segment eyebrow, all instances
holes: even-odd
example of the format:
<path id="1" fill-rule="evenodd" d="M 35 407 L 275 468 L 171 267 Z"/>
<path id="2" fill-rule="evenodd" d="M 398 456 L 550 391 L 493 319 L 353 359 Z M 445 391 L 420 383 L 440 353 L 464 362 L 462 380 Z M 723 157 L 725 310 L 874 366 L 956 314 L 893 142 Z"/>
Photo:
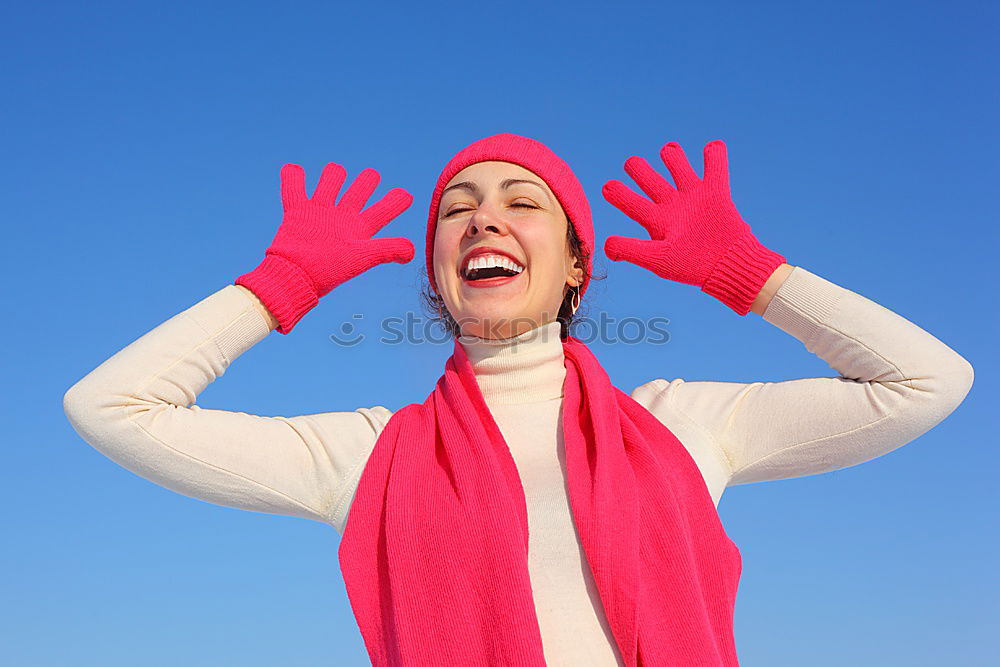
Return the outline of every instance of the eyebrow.
<path id="1" fill-rule="evenodd" d="M 548 199 L 548 195 L 543 186 L 536 181 L 524 179 L 520 179 L 508 178 L 501 182 L 500 188 L 505 190 L 513 185 L 521 183 L 531 184 L 539 187 Z M 478 194 L 480 190 L 478 186 L 472 182 L 464 181 L 448 187 L 442 192 L 442 196 L 451 190 L 456 189 L 464 189 L 474 194 Z"/>

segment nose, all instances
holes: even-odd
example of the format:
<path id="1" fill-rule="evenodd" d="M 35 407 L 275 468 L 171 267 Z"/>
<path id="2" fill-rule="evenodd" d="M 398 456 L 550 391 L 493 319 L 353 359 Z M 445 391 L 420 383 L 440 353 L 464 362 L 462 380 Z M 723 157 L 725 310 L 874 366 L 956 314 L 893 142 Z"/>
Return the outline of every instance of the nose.
<path id="1" fill-rule="evenodd" d="M 471 238 L 476 236 L 480 233 L 491 232 L 500 235 L 505 235 L 509 232 L 508 223 L 504 220 L 502 216 L 496 215 L 485 206 L 480 206 L 469 219 L 466 231 L 466 236 Z"/>

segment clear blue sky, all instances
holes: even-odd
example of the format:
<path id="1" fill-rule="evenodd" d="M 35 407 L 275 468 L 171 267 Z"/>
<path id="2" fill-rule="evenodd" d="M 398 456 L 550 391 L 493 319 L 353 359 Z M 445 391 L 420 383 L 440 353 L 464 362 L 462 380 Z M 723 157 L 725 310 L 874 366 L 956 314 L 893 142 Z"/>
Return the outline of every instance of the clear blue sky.
<path id="1" fill-rule="evenodd" d="M 667 141 L 680 141 L 700 173 L 703 144 L 719 138 L 728 143 L 734 201 L 761 241 L 799 265 L 899 312 L 957 350 L 976 366 L 976 383 L 963 406 L 930 433 L 871 463 L 820 476 L 730 488 L 719 510 L 745 561 L 736 616 L 737 645 L 745 665 L 981 665 L 996 658 L 986 632 L 997 627 L 996 409 L 998 101 L 997 6 L 988 2 L 699 3 L 327 3 L 321 2 L 9 3 L 0 15 L 5 262 L 4 461 L 0 475 L 6 510 L 0 640 L 10 665 L 368 665 L 337 566 L 338 534 L 320 523 L 218 507 L 164 490 L 107 460 L 76 435 L 61 411 L 66 388 L 129 342 L 257 265 L 280 222 L 278 171 L 286 161 L 304 165 L 311 188 L 326 161 L 381 171 L 378 195 L 402 186 L 415 195 L 414 205 L 381 233 L 421 241 L 433 181 L 451 154 L 475 139 L 506 130 L 540 139 L 569 161 L 590 195 L 599 237 L 643 231 L 600 197 L 600 188 L 633 153 L 652 161 Z M 419 261 L 375 269 L 331 294 L 288 336 L 274 334 L 248 352 L 197 400 L 202 406 L 268 415 L 294 415 L 382 404 L 394 409 L 427 396 L 450 349 L 445 345 L 332 345 L 328 336 L 357 313 L 369 333 L 382 317 L 418 309 Z M 742 319 L 699 291 L 602 258 L 610 277 L 589 292 L 591 313 L 669 317 L 670 343 L 658 346 L 594 346 L 617 385 L 629 388 L 655 377 L 750 382 L 835 374 L 794 339 L 752 314 Z"/>

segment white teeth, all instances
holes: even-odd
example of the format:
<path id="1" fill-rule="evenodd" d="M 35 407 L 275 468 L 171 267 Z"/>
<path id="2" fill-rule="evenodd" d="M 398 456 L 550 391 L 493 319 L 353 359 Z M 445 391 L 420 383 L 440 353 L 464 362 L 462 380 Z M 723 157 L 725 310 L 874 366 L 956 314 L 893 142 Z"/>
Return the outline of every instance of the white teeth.
<path id="1" fill-rule="evenodd" d="M 525 268 L 508 258 L 500 255 L 488 254 L 490 255 L 481 255 L 471 258 L 466 264 L 465 273 L 474 270 L 495 267 L 501 267 L 517 273 L 522 273 Z"/>

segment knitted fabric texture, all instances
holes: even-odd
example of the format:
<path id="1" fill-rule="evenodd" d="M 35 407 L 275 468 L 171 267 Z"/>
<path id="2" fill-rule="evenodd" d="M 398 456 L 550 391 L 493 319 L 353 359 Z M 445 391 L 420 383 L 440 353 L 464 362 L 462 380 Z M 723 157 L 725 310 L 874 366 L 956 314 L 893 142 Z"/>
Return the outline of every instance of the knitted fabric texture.
<path id="1" fill-rule="evenodd" d="M 324 169 L 312 198 L 306 195 L 304 170 L 298 165 L 285 165 L 281 171 L 281 193 L 284 212 L 282 221 L 271 244 L 265 252 L 265 259 L 252 271 L 238 277 L 233 283 L 248 288 L 262 301 L 278 322 L 277 332 L 289 334 L 305 314 L 317 305 L 319 300 L 337 286 L 382 263 L 389 262 L 408 263 L 416 252 L 412 242 L 404 238 L 370 238 L 412 203 L 412 195 L 397 187 L 363 211 L 364 206 L 380 181 L 380 175 L 373 169 L 363 170 L 340 199 L 336 201 L 347 175 L 343 166 L 330 162 Z"/>
<path id="2" fill-rule="evenodd" d="M 457 340 L 442 377 L 424 404 L 412 404 L 395 413 L 379 437 L 364 470 L 350 510 L 338 554 L 348 596 L 373 665 L 398 667 L 418 665 L 543 666 L 545 661 L 528 571 L 528 523 L 525 495 L 516 465 L 483 397 L 467 355 Z M 620 654 L 628 667 L 664 665 L 738 665 L 732 626 L 742 562 L 738 547 L 727 537 L 696 462 L 669 429 L 629 396 L 616 388 L 588 348 L 571 336 L 563 342 L 566 370 L 562 421 L 570 504 L 573 518 Z"/>
<path id="3" fill-rule="evenodd" d="M 643 159 L 635 156 L 626 160 L 625 169 L 647 196 L 642 198 L 620 181 L 608 181 L 602 191 L 608 202 L 642 225 L 651 236 L 649 240 L 616 236 L 609 237 L 605 243 L 605 252 L 611 261 L 628 261 L 654 272 L 662 278 L 696 286 L 740 315 L 747 315 L 765 283 L 786 258 L 761 244 L 735 207 L 730 192 L 727 148 L 723 140 L 708 142 L 704 149 L 704 178 L 698 178 L 679 144 L 670 141 L 661 151 L 661 156 L 674 178 L 676 188 L 672 186 Z"/>
<path id="4" fill-rule="evenodd" d="M 568 165 L 545 145 L 535 140 L 517 135 L 505 133 L 481 139 L 463 149 L 449 161 L 440 175 L 431 199 L 426 236 L 426 268 L 431 287 L 437 293 L 433 264 L 433 252 L 438 210 L 443 191 L 449 181 L 460 171 L 473 164 L 484 161 L 503 161 L 520 165 L 542 178 L 556 196 L 576 234 L 587 257 L 584 281 L 580 287 L 580 296 L 584 293 L 589 283 L 595 238 L 591 210 L 582 186 Z"/>

